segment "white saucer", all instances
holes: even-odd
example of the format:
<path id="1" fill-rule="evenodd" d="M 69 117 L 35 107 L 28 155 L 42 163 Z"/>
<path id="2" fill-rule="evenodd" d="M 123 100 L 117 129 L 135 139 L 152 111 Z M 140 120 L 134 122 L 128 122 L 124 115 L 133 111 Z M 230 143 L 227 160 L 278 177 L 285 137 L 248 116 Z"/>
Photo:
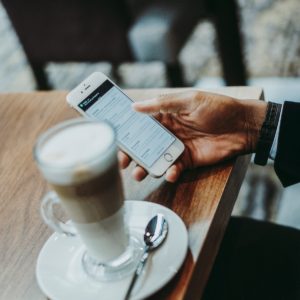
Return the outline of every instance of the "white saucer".
<path id="1" fill-rule="evenodd" d="M 75 300 L 124 299 L 125 294 L 131 280 L 131 276 L 125 278 L 119 281 L 107 282 L 97 282 L 87 276 L 83 270 L 81 264 L 81 257 L 85 249 L 78 237 L 67 237 L 54 233 L 44 245 L 40 252 L 37 262 L 36 271 L 36 275 L 38 283 L 41 289 L 47 296 L 53 300 L 66 300 L 70 299 Z M 129 225 L 129 229 L 137 233 L 142 240 L 145 227 L 149 220 L 157 213 L 163 213 L 168 222 L 169 230 L 166 240 L 159 249 L 152 253 L 132 294 L 132 299 L 139 299 L 146 298 L 160 289 L 178 272 L 185 258 L 188 244 L 188 237 L 186 228 L 182 220 L 172 211 L 164 206 L 149 202 L 143 201 L 125 201 L 125 208 L 128 215 Z"/>

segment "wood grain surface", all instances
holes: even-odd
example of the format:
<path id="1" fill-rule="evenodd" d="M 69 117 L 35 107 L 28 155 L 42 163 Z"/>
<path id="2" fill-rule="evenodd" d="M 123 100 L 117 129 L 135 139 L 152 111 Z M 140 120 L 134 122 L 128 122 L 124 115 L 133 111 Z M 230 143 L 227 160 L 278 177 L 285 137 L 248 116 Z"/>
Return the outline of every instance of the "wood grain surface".
<path id="1" fill-rule="evenodd" d="M 1 190 L 0 207 L 0 299 L 45 299 L 37 284 L 35 277 L 35 267 L 38 254 L 42 246 L 52 233 L 42 221 L 39 212 L 40 200 L 42 196 L 48 189 L 46 182 L 39 173 L 33 161 L 32 154 L 32 149 L 37 136 L 58 122 L 78 116 L 65 102 L 66 92 L 36 92 L 34 93 L 4 94 L 0 95 L 0 186 Z M 185 262 L 180 271 L 173 280 L 151 298 L 156 299 L 200 299 L 204 289 L 240 187 L 244 177 L 250 157 L 243 156 L 222 164 L 186 172 L 175 185 L 167 183 L 162 178 L 158 179 L 147 178 L 141 183 L 134 182 L 130 176 L 131 167 L 123 173 L 124 188 L 127 199 L 147 200 L 159 203 L 172 209 L 182 218 L 188 229 L 189 239 L 189 250 Z M 263 96 L 261 88 L 245 87 L 231 87 L 215 91 L 240 98 L 255 99 L 261 99 Z M 129 90 L 128 94 L 135 100 L 141 100 L 165 93 L 178 91 L 174 89 L 153 89 L 149 90 Z"/>

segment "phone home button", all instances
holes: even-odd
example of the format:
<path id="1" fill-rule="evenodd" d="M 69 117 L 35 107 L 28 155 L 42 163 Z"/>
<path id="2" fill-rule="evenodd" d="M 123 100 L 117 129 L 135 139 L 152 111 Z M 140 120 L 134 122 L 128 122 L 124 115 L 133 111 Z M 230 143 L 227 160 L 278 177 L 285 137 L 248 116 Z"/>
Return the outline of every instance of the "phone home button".
<path id="1" fill-rule="evenodd" d="M 169 162 L 172 162 L 173 160 L 173 156 L 169 153 L 165 153 L 164 156 L 165 160 Z"/>

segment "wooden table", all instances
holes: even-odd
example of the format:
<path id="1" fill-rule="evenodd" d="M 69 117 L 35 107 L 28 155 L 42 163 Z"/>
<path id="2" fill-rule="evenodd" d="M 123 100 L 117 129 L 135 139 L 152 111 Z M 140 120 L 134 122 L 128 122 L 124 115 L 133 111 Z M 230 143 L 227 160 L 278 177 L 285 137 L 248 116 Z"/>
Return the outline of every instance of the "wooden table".
<path id="1" fill-rule="evenodd" d="M 0 185 L 1 189 L 0 208 L 0 299 L 45 299 L 37 284 L 35 277 L 35 267 L 38 254 L 42 246 L 52 233 L 50 229 L 43 223 L 39 213 L 40 200 L 42 196 L 48 189 L 45 181 L 41 176 L 33 162 L 32 155 L 32 148 L 38 135 L 51 126 L 61 121 L 77 116 L 76 112 L 69 108 L 65 101 L 66 92 L 37 92 L 33 93 L 5 94 L 0 95 Z M 165 205 L 177 213 L 183 220 L 188 228 L 189 240 L 189 250 L 184 264 L 180 271 L 170 283 L 152 297 L 156 299 L 200 299 L 206 284 L 228 221 L 249 162 L 249 156 L 243 156 L 222 164 L 186 172 L 176 184 L 165 183 L 163 179 L 156 179 L 148 178 L 141 183 L 134 182 L 130 177 L 127 170 L 124 175 L 125 192 L 127 199 L 145 199 Z M 249 87 L 232 87 L 215 91 L 240 98 L 259 99 L 263 98 L 262 89 Z M 176 91 L 168 89 L 154 90 L 129 90 L 128 93 L 133 99 L 140 100 L 164 93 Z"/>

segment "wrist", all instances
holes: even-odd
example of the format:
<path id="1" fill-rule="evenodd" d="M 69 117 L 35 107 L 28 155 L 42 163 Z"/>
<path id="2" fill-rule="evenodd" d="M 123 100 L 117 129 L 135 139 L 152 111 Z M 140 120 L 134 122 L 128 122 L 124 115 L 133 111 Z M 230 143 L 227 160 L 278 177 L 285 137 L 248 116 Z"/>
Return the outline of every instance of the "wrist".
<path id="1" fill-rule="evenodd" d="M 244 124 L 246 132 L 247 142 L 247 152 L 255 152 L 257 147 L 257 143 L 260 135 L 260 131 L 262 127 L 263 123 L 265 119 L 267 108 L 267 103 L 263 101 L 257 100 L 241 100 L 245 113 L 245 124 Z"/>

